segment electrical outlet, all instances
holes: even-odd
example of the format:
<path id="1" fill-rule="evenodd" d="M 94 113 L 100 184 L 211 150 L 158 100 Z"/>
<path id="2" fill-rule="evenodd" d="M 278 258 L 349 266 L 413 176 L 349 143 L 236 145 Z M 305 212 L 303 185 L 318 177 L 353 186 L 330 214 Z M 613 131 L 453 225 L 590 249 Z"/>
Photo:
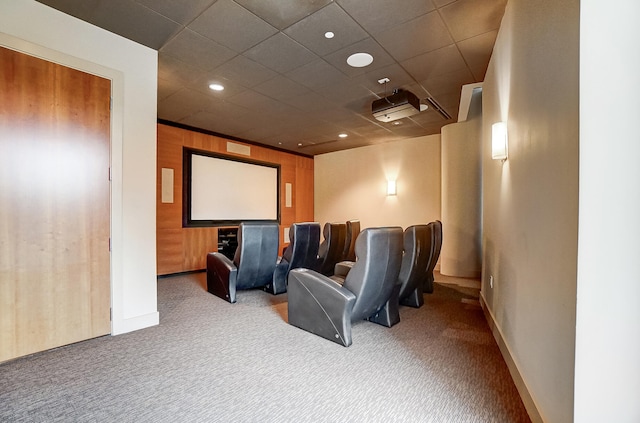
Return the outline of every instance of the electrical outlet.
<path id="1" fill-rule="evenodd" d="M 494 280 L 493 274 L 492 276 L 491 274 L 489 278 L 490 288 L 493 288 Z"/>

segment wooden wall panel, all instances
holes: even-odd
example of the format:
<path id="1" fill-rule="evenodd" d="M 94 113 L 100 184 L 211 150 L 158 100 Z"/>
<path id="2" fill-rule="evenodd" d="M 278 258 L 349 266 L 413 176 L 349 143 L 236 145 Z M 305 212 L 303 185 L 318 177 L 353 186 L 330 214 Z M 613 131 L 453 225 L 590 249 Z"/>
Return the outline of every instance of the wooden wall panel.
<path id="1" fill-rule="evenodd" d="M 182 230 L 183 240 L 183 263 L 184 269 L 181 271 L 187 271 L 203 269 L 206 267 L 206 256 L 208 252 L 217 251 L 217 227 L 209 227 L 205 228 L 186 228 Z"/>
<path id="2" fill-rule="evenodd" d="M 158 260 L 157 267 L 158 274 L 170 274 L 184 271 L 184 261 L 182 228 L 176 229 L 158 229 L 156 234 L 157 246 L 157 254 L 158 258 L 162 257 L 162 260 Z"/>
<path id="3" fill-rule="evenodd" d="M 309 164 L 308 162 L 301 161 L 297 161 L 296 168 L 296 183 L 294 193 L 294 202 L 296 210 L 296 221 L 314 221 L 314 172 L 313 163 Z"/>
<path id="4" fill-rule="evenodd" d="M 221 154 L 278 164 L 281 166 L 280 197 L 281 208 L 280 241 L 280 252 L 284 246 L 283 229 L 296 222 L 313 220 L 313 159 L 264 147 L 246 144 L 199 132 L 158 123 L 157 185 L 157 273 L 161 275 L 204 269 L 206 265 L 206 253 L 217 250 L 217 227 L 209 228 L 182 228 L 182 161 L 183 147 L 195 148 Z M 161 178 L 162 168 L 174 169 L 174 203 L 162 203 L 161 190 Z M 227 152 L 227 142 L 250 146 L 250 156 Z M 292 183 L 292 207 L 286 207 L 285 189 L 286 183 Z"/>

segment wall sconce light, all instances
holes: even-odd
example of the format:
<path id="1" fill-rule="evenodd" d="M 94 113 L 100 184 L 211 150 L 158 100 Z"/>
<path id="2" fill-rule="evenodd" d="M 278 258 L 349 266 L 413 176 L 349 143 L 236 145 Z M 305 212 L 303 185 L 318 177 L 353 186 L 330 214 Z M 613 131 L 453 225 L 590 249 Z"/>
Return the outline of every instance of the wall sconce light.
<path id="1" fill-rule="evenodd" d="M 387 195 L 390 196 L 394 196 L 397 194 L 396 185 L 396 181 L 394 180 L 388 180 L 387 183 Z"/>
<path id="2" fill-rule="evenodd" d="M 492 159 L 499 160 L 506 160 L 508 155 L 508 143 L 507 126 L 506 122 L 497 122 L 492 125 Z"/>

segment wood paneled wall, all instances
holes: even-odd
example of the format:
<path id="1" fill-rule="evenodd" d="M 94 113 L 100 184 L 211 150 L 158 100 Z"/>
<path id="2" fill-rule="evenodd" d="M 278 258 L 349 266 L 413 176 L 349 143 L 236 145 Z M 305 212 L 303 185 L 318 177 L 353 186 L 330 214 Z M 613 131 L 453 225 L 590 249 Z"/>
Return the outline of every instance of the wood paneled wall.
<path id="1" fill-rule="evenodd" d="M 206 265 L 206 253 L 217 250 L 217 227 L 195 228 L 182 228 L 182 173 L 183 147 L 189 147 L 221 154 L 252 159 L 281 165 L 281 203 L 280 252 L 285 244 L 283 230 L 295 222 L 312 221 L 314 210 L 313 197 L 314 164 L 313 159 L 259 146 L 244 144 L 250 147 L 250 156 L 227 152 L 227 142 L 239 144 L 244 143 L 164 124 L 158 124 L 157 177 L 157 273 L 161 275 L 204 269 Z M 174 169 L 174 180 L 173 203 L 162 203 L 161 178 L 162 168 Z M 292 183 L 292 207 L 285 207 L 285 183 Z"/>

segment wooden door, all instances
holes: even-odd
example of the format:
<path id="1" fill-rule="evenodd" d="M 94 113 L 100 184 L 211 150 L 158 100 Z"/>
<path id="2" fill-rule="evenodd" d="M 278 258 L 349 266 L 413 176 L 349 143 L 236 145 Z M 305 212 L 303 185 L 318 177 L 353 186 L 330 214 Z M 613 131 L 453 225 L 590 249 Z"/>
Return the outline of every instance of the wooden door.
<path id="1" fill-rule="evenodd" d="M 110 101 L 111 85 L 109 80 L 0 47 L 0 362 L 13 358 L 110 333 L 110 187 L 109 183 L 110 139 Z"/>

